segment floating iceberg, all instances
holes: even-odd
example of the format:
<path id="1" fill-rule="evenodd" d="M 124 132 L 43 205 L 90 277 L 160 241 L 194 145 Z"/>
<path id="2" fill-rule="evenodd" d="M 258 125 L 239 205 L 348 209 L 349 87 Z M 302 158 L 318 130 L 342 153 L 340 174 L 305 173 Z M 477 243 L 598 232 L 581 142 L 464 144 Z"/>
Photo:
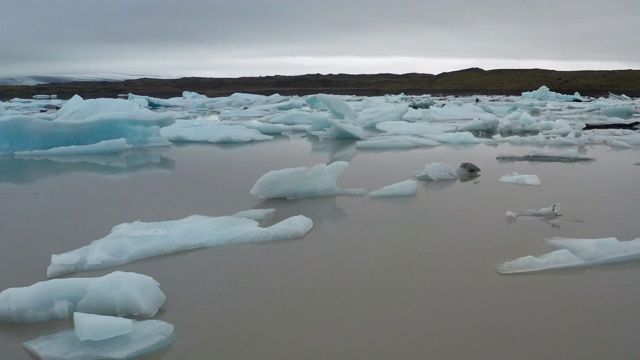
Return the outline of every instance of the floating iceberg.
<path id="1" fill-rule="evenodd" d="M 88 145 L 76 145 L 57 147 L 44 150 L 21 151 L 15 152 L 15 156 L 35 156 L 33 157 L 48 156 L 87 155 L 96 154 L 116 154 L 130 149 L 134 146 L 129 145 L 124 137 L 119 139 L 107 140 Z"/>
<path id="2" fill-rule="evenodd" d="M 379 196 L 406 196 L 413 195 L 417 193 L 417 182 L 414 180 L 407 180 L 390 185 L 386 186 L 377 190 L 370 192 L 369 195 L 374 197 Z"/>
<path id="3" fill-rule="evenodd" d="M 311 131 L 312 134 L 317 136 L 323 139 L 364 139 L 366 135 L 363 129 L 356 125 L 345 120 L 332 119 L 328 119 L 328 121 L 331 125 L 330 127 L 325 129 L 321 131 Z"/>
<path id="4" fill-rule="evenodd" d="M 175 121 L 170 115 L 155 113 L 126 100 L 110 99 L 101 99 L 85 100 L 76 95 L 58 110 L 54 119 L 45 120 L 35 116 L 21 115 L 0 116 L 0 153 L 13 153 L 23 151 L 37 151 L 74 146 L 87 146 L 110 140 L 125 139 L 128 145 L 136 147 L 168 145 L 169 143 L 160 136 L 160 128 L 171 124 Z M 113 143 L 104 150 L 113 153 Z M 95 147 L 88 152 L 95 152 Z"/>
<path id="5" fill-rule="evenodd" d="M 507 211 L 505 215 L 508 219 L 514 219 L 521 216 L 528 216 L 541 217 L 549 219 L 553 219 L 561 215 L 559 213 L 561 203 L 557 203 L 549 207 L 544 208 L 537 210 L 528 210 L 517 212 Z"/>
<path id="6" fill-rule="evenodd" d="M 47 277 L 54 277 L 69 273 L 109 267 L 124 264 L 137 260 L 181 251 L 230 243 L 253 242 L 303 237 L 310 230 L 313 224 L 309 218 L 301 215 L 291 217 L 269 227 L 261 228 L 256 220 L 241 217 L 237 216 L 213 217 L 194 215 L 178 220 L 158 222 L 140 222 L 126 223 L 115 226 L 107 236 L 81 248 L 65 253 L 52 256 L 50 265 L 47 270 Z M 266 215 L 265 214 L 249 213 L 251 217 Z"/>
<path id="7" fill-rule="evenodd" d="M 503 273 L 520 273 L 562 268 L 579 267 L 640 259 L 640 238 L 629 241 L 620 241 L 615 238 L 586 239 L 564 238 L 552 238 L 543 240 L 543 242 L 555 251 L 538 257 L 528 256 L 524 257 L 505 263 L 498 268 L 498 272 Z"/>
<path id="8" fill-rule="evenodd" d="M 511 155 L 500 155 L 495 158 L 501 161 L 526 161 L 549 162 L 570 162 L 591 161 L 596 159 L 594 159 L 585 155 L 578 154 L 577 150 L 570 150 L 560 153 L 555 153 L 548 151 L 533 149 L 523 156 Z"/>
<path id="9" fill-rule="evenodd" d="M 552 91 L 546 86 L 541 86 L 540 88 L 534 91 L 526 92 L 522 92 L 522 98 L 527 99 L 547 100 L 558 101 L 582 101 L 584 100 L 577 91 L 574 95 L 566 95 L 558 93 Z"/>
<path id="10" fill-rule="evenodd" d="M 435 181 L 440 181 L 453 180 L 457 179 L 457 171 L 452 167 L 446 164 L 439 162 L 433 162 L 435 163 L 426 164 L 425 168 L 421 171 L 414 171 L 413 175 L 420 180 Z"/>
<path id="11" fill-rule="evenodd" d="M 173 334 L 174 327 L 170 324 L 159 320 L 146 320 L 133 323 L 131 331 L 126 334 L 99 341 L 80 340 L 73 330 L 68 330 L 44 336 L 28 341 L 23 344 L 25 348 L 43 360 L 88 360 L 111 359 L 127 359 L 139 356 L 167 346 L 175 341 Z"/>
<path id="12" fill-rule="evenodd" d="M 501 182 L 517 184 L 526 185 L 540 185 L 541 181 L 537 175 L 532 175 L 520 174 L 516 172 L 511 173 L 513 174 L 503 176 L 498 180 Z"/>
<path id="13" fill-rule="evenodd" d="M 89 340 L 96 341 L 103 340 L 126 334 L 132 331 L 133 325 L 133 321 L 130 319 L 119 317 L 84 313 L 78 312 L 73 313 L 74 329 L 76 335 L 81 341 Z"/>
<path id="14" fill-rule="evenodd" d="M 75 312 L 122 316 L 132 315 L 149 317 L 155 315 L 165 299 L 165 295 L 159 288 L 159 284 L 151 277 L 135 273 L 119 272 L 114 272 L 99 278 L 80 278 L 56 279 L 40 282 L 28 287 L 14 288 L 7 289 L 0 293 L 0 321 L 29 323 L 69 317 Z"/>
<path id="15" fill-rule="evenodd" d="M 358 122 L 365 128 L 375 128 L 377 123 L 392 121 L 400 121 L 407 112 L 410 104 L 402 104 L 400 105 L 396 105 L 379 108 L 369 108 L 365 109 L 358 114 Z"/>
<path id="16" fill-rule="evenodd" d="M 253 195 L 268 198 L 287 198 L 292 199 L 306 197 L 336 195 L 362 195 L 367 192 L 363 189 L 345 189 L 341 188 L 336 185 L 337 179 L 348 167 L 348 163 L 343 161 L 338 161 L 327 165 L 321 164 L 311 167 L 288 168 L 279 170 L 272 171 L 263 175 L 254 185 L 250 192 Z"/>
<path id="17" fill-rule="evenodd" d="M 240 125 L 223 125 L 216 121 L 204 120 L 180 120 L 172 125 L 161 129 L 162 136 L 167 138 L 173 142 L 194 142 L 217 143 L 238 143 L 269 140 L 273 139 L 273 136 L 263 135 L 260 131 L 253 129 L 249 129 Z"/>

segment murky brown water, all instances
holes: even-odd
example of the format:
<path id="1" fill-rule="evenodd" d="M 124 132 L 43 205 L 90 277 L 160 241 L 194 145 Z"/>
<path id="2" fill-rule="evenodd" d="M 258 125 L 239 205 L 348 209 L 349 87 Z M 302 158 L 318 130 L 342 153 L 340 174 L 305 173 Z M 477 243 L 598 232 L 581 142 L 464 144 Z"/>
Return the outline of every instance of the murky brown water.
<path id="1" fill-rule="evenodd" d="M 546 237 L 617 237 L 623 241 L 640 237 L 640 169 L 637 150 L 611 151 L 607 146 L 588 148 L 588 154 L 598 160 L 587 164 L 538 163 L 499 163 L 494 156 L 504 153 L 523 154 L 530 148 L 506 146 L 445 147 L 394 152 L 351 152 L 352 143 L 340 141 L 313 145 L 302 138 L 241 146 L 215 146 L 195 145 L 175 147 L 156 154 L 153 162 L 127 168 L 113 166 L 122 160 L 108 159 L 99 164 L 3 160 L 4 171 L 0 178 L 0 289 L 44 281 L 50 255 L 71 250 L 105 236 L 114 225 L 135 220 L 153 221 L 177 219 L 193 214 L 226 215 L 253 208 L 273 207 L 278 210 L 272 222 L 300 213 L 314 220 L 314 229 L 303 239 L 256 244 L 228 245 L 145 260 L 108 270 L 76 274 L 72 276 L 100 276 L 116 269 L 147 274 L 158 280 L 168 299 L 156 318 L 172 323 L 179 338 L 171 348 L 142 358 L 149 359 L 590 359 L 634 358 L 640 355 L 640 262 L 521 276 L 501 276 L 494 270 L 499 264 L 526 255 L 540 255 L 548 251 L 539 241 Z M 342 187 L 363 187 L 370 191 L 408 178 L 428 162 L 441 161 L 456 166 L 462 162 L 473 162 L 483 170 L 480 177 L 470 182 L 420 183 L 418 195 L 406 198 L 332 197 L 262 201 L 248 192 L 260 175 L 275 169 L 324 163 L 331 159 L 350 159 L 350 166 L 338 181 Z M 14 360 L 33 359 L 20 345 L 23 341 L 71 327 L 70 320 L 27 325 L 0 324 L 0 357 Z M 522 218 L 510 224 L 505 221 L 504 212 L 541 208 L 562 201 L 560 229 L 539 220 Z M 539 175 L 542 186 L 522 186 L 497 182 L 500 176 L 513 172 Z"/>

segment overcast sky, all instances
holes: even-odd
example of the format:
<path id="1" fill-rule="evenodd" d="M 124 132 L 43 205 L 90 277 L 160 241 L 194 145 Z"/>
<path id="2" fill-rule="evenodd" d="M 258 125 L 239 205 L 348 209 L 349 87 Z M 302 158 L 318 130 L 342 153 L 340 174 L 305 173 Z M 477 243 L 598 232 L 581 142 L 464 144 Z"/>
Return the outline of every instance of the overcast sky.
<path id="1" fill-rule="evenodd" d="M 640 0 L 533 0 L 386 0 L 125 0 L 0 0 L 0 76 L 111 73 L 164 76 L 229 76 L 288 75 L 310 73 L 437 73 L 477 66 L 485 69 L 504 68 L 543 68 L 561 70 L 596 69 L 640 69 Z"/>

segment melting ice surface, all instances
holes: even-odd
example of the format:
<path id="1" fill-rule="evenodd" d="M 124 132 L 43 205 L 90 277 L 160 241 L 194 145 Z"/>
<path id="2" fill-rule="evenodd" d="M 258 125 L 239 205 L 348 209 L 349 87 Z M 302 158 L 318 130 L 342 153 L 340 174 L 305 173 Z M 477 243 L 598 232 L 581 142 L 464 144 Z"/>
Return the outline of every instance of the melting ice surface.
<path id="1" fill-rule="evenodd" d="M 68 330 L 44 336 L 28 341 L 23 344 L 25 348 L 43 360 L 82 360 L 115 359 L 127 359 L 151 352 L 167 346 L 174 342 L 173 325 L 159 320 L 134 321 L 131 330 L 125 334 L 98 341 L 82 340 L 77 336 L 75 330 Z"/>
<path id="2" fill-rule="evenodd" d="M 421 171 L 414 171 L 413 175 L 420 180 L 433 181 L 439 181 L 454 180 L 458 178 L 457 171 L 452 167 L 446 164 L 439 162 L 433 162 L 435 163 L 426 164 L 424 169 Z"/>
<path id="3" fill-rule="evenodd" d="M 79 249 L 52 256 L 50 265 L 47 270 L 47 277 L 54 277 L 69 273 L 109 267 L 123 264 L 145 258 L 173 253 L 181 251 L 230 243 L 253 242 L 303 237 L 310 230 L 313 224 L 309 218 L 301 215 L 291 217 L 269 227 L 265 228 L 260 227 L 258 221 L 252 219 L 266 216 L 272 212 L 263 210 L 259 212 L 240 213 L 235 216 L 212 217 L 199 215 L 193 215 L 182 219 L 158 222 L 140 222 L 126 223 L 115 226 L 107 236 Z"/>
<path id="4" fill-rule="evenodd" d="M 99 278 L 76 278 L 47 280 L 27 287 L 13 288 L 6 289 L 0 293 L 0 321 L 15 322 L 20 323 L 25 322 L 29 323 L 69 317 L 75 312 L 81 312 L 108 315 L 125 316 L 132 315 L 149 317 L 155 315 L 165 299 L 165 295 L 159 288 L 159 284 L 152 278 L 142 274 L 123 272 L 114 272 Z"/>
<path id="5" fill-rule="evenodd" d="M 503 273 L 520 273 L 563 268 L 577 267 L 640 259 L 640 238 L 629 241 L 621 241 L 612 237 L 608 238 L 588 239 L 564 238 L 557 237 L 543 240 L 545 244 L 555 251 L 549 253 L 538 257 L 530 256 L 526 256 L 505 263 L 498 268 L 498 272 Z"/>
<path id="6" fill-rule="evenodd" d="M 370 192 L 369 196 L 405 196 L 412 195 L 417 193 L 417 182 L 414 180 L 407 180 L 390 185 L 386 186 L 377 190 Z"/>
<path id="7" fill-rule="evenodd" d="M 124 318 L 112 316 L 100 315 L 76 312 L 73 314 L 74 330 L 76 335 L 81 341 L 88 340 L 97 341 L 111 338 L 131 332 L 133 325 L 133 320 Z"/>
<path id="8" fill-rule="evenodd" d="M 287 198 L 291 199 L 307 197 L 335 195 L 363 195 L 367 192 L 363 189 L 345 189 L 338 187 L 336 183 L 337 179 L 348 167 L 348 163 L 343 161 L 338 161 L 327 165 L 321 164 L 311 167 L 288 168 L 269 172 L 260 177 L 249 192 L 253 195 L 268 198 Z"/>

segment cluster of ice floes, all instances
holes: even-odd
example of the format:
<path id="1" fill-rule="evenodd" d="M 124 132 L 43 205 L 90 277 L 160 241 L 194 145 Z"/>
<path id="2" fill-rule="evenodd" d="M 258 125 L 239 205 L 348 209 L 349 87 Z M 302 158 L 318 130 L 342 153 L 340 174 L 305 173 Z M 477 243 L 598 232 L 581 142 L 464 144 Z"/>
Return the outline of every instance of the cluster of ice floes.
<path id="1" fill-rule="evenodd" d="M 6 289 L 0 293 L 0 321 L 29 323 L 69 317 L 73 316 L 75 328 L 24 342 L 24 347 L 42 359 L 126 359 L 165 347 L 174 341 L 173 325 L 157 320 L 135 321 L 123 317 L 127 316 L 150 317 L 155 315 L 165 300 L 165 296 L 156 281 L 148 276 L 134 273 L 114 272 L 99 278 L 81 278 L 53 279 L 37 283 L 28 287 Z M 47 276 L 52 277 L 75 272 L 121 265 L 135 260 L 187 250 L 230 243 L 253 242 L 304 237 L 313 225 L 311 219 L 301 215 L 293 216 L 268 227 L 260 227 L 259 222 L 273 215 L 275 209 L 252 209 L 229 216 L 213 217 L 194 215 L 183 219 L 160 222 L 142 222 L 126 223 L 114 227 L 109 235 L 86 246 L 66 253 L 52 256 Z"/>
<path id="2" fill-rule="evenodd" d="M 638 101 L 623 95 L 611 95 L 607 98 L 594 99 L 556 93 L 544 87 L 521 96 L 499 97 L 435 98 L 428 96 L 387 95 L 382 97 L 337 96 L 324 94 L 302 96 L 260 95 L 237 93 L 230 96 L 212 98 L 186 90 L 181 97 L 165 99 L 129 94 L 128 99 L 105 99 L 83 100 L 76 96 L 67 102 L 60 100 L 27 100 L 15 99 L 1 107 L 0 118 L 0 153 L 35 152 L 40 156 L 76 153 L 119 152 L 133 147 L 166 145 L 170 142 L 234 143 L 270 140 L 275 135 L 291 132 L 298 132 L 321 139 L 354 139 L 358 149 L 376 149 L 383 150 L 458 144 L 497 143 L 528 144 L 540 146 L 582 146 L 601 143 L 618 149 L 640 146 L 640 136 L 635 125 L 639 121 Z"/>
<path id="3" fill-rule="evenodd" d="M 544 244 L 550 247 L 553 251 L 547 254 L 537 257 L 529 256 L 522 257 L 515 260 L 504 263 L 498 268 L 498 272 L 507 274 L 510 273 L 523 273 L 554 269 L 581 267 L 640 259 L 640 238 L 629 241 L 621 241 L 615 238 L 584 239 L 562 238 L 557 237 L 543 240 Z"/>

